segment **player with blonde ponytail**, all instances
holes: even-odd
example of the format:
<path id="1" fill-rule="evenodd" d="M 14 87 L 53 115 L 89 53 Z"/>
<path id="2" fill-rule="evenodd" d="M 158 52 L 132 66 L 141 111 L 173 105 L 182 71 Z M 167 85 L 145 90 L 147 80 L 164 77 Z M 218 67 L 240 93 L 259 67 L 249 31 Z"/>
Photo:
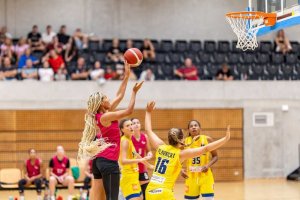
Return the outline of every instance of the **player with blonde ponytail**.
<path id="1" fill-rule="evenodd" d="M 151 119 L 151 113 L 154 109 L 155 105 L 155 102 L 150 102 L 147 106 L 145 120 L 145 129 L 152 147 L 156 150 L 156 155 L 155 166 L 151 180 L 147 187 L 146 192 L 146 199 L 149 200 L 163 200 L 161 199 L 175 200 L 173 192 L 175 182 L 181 170 L 182 166 L 181 164 L 184 160 L 195 157 L 200 155 L 214 150 L 220 147 L 226 143 L 230 138 L 230 128 L 228 125 L 227 129 L 226 136 L 214 142 L 208 144 L 203 147 L 192 148 L 188 149 L 180 150 L 184 145 L 184 139 L 182 130 L 177 128 L 171 128 L 168 133 L 168 139 L 169 145 L 165 144 L 152 130 Z"/>
<path id="2" fill-rule="evenodd" d="M 92 94 L 89 98 L 87 112 L 85 116 L 85 125 L 81 142 L 79 144 L 78 159 L 94 159 L 93 162 L 92 170 L 94 178 L 93 185 L 93 192 L 94 196 L 93 200 L 105 200 L 105 195 L 107 200 L 118 200 L 120 176 L 118 161 L 120 150 L 120 130 L 118 124 L 118 120 L 131 115 L 134 109 L 136 95 L 143 83 L 136 83 L 133 89 L 130 101 L 128 107 L 123 110 L 115 110 L 123 98 L 124 97 L 130 73 L 130 65 L 125 62 L 125 67 L 124 78 L 114 100 L 110 102 L 109 98 L 104 94 L 99 92 Z"/>

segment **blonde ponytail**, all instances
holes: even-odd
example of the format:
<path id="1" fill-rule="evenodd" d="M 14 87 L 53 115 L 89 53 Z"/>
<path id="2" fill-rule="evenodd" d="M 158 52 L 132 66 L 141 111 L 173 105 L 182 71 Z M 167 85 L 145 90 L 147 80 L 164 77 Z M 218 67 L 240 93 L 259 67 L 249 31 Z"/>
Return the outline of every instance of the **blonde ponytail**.
<path id="1" fill-rule="evenodd" d="M 85 115 L 85 125 L 82 138 L 80 144 L 79 142 L 78 159 L 82 159 L 86 160 L 93 159 L 96 155 L 104 150 L 108 147 L 112 145 L 112 144 L 106 142 L 104 138 L 97 139 L 95 140 L 97 133 L 100 131 L 97 125 L 96 121 L 95 116 L 105 96 L 101 93 L 98 92 L 91 95 L 87 103 L 87 112 Z"/>

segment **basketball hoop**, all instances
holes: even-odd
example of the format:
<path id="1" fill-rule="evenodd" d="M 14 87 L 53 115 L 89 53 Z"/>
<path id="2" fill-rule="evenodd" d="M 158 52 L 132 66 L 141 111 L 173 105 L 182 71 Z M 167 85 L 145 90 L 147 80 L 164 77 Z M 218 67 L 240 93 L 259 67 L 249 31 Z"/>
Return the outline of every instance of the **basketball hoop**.
<path id="1" fill-rule="evenodd" d="M 253 12 L 252 12 L 247 11 L 243 12 L 231 12 L 226 14 L 226 19 L 231 26 L 235 34 L 237 35 L 238 39 L 237 45 L 236 47 L 241 49 L 244 51 L 249 50 L 253 50 L 258 47 L 257 38 L 257 33 L 259 29 L 259 26 L 263 25 L 268 26 L 272 26 L 276 24 L 277 17 L 276 13 Z"/>

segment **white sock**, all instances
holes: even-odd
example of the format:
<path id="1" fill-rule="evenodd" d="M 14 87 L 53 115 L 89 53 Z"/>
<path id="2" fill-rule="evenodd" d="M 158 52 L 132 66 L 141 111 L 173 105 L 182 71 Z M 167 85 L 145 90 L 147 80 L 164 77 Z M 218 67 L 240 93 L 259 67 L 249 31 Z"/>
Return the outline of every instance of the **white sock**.
<path id="1" fill-rule="evenodd" d="M 84 199 L 87 199 L 87 193 L 85 191 L 82 195 L 83 200 Z"/>
<path id="2" fill-rule="evenodd" d="M 55 200 L 55 197 L 53 196 L 51 196 L 51 200 Z"/>
<path id="3" fill-rule="evenodd" d="M 42 196 L 40 195 L 38 195 L 37 198 L 37 200 L 42 200 Z M 20 200 L 21 200 L 21 199 L 20 198 Z"/>
<path id="4" fill-rule="evenodd" d="M 68 200 L 72 200 L 73 196 L 71 195 L 69 195 L 67 199 Z"/>
<path id="5" fill-rule="evenodd" d="M 24 196 L 20 196 L 20 200 L 25 200 L 25 197 Z"/>

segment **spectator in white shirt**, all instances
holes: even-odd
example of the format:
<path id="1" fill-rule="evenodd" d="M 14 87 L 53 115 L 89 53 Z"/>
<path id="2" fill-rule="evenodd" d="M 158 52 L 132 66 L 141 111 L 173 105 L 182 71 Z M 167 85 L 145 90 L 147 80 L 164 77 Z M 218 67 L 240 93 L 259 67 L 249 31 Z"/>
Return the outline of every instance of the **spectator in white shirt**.
<path id="1" fill-rule="evenodd" d="M 90 76 L 92 80 L 95 80 L 104 79 L 104 76 L 105 72 L 103 68 L 101 68 L 101 63 L 100 61 L 96 61 L 94 64 L 93 70 L 90 72 Z"/>
<path id="2" fill-rule="evenodd" d="M 56 33 L 52 31 L 52 28 L 49 24 L 46 28 L 46 32 L 42 34 L 42 41 L 47 45 L 50 43 L 52 43 L 53 39 L 56 35 Z"/>
<path id="3" fill-rule="evenodd" d="M 21 75 L 24 80 L 37 80 L 38 76 L 37 69 L 35 68 L 33 68 L 33 64 L 32 60 L 28 59 L 27 61 L 26 59 L 26 65 L 23 69 L 22 67 L 22 71 Z"/>
<path id="4" fill-rule="evenodd" d="M 141 73 L 139 80 L 140 81 L 153 81 L 155 80 L 155 76 L 151 69 L 150 68 L 145 70 Z"/>
<path id="5" fill-rule="evenodd" d="M 54 79 L 54 72 L 52 68 L 51 69 L 48 61 L 45 61 L 43 64 L 43 68 L 41 68 L 38 70 L 38 74 L 40 78 L 40 81 L 49 82 L 49 81 L 53 81 Z"/>

